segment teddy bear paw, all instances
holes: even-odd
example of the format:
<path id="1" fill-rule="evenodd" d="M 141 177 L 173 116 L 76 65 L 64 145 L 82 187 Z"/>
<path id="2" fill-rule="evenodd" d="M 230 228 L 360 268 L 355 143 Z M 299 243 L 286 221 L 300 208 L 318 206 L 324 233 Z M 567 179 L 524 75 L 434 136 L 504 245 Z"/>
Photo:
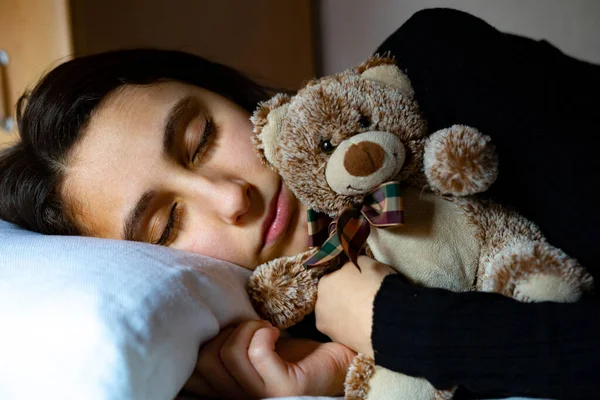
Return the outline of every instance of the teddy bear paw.
<path id="1" fill-rule="evenodd" d="M 498 171 L 498 162 L 494 147 L 489 136 L 485 136 L 473 128 L 461 125 L 455 125 L 450 128 L 439 130 L 428 137 L 424 154 L 424 172 L 431 186 L 443 194 L 448 194 L 456 196 L 466 196 L 486 191 L 496 179 Z"/>
<path id="2" fill-rule="evenodd" d="M 302 263 L 305 258 L 313 252 L 309 251 L 295 256 L 278 258 L 261 265 L 255 269 L 249 280 L 247 289 L 252 303 L 259 316 L 267 320 L 280 329 L 285 329 L 298 323 L 307 315 L 313 312 L 316 303 L 319 272 L 317 269 L 307 270 Z"/>

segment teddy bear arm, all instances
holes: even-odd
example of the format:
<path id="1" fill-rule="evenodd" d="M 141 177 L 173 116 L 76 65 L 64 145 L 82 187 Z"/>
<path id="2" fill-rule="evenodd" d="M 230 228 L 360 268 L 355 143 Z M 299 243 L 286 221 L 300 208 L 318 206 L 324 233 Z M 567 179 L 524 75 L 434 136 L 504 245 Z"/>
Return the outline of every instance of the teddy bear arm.
<path id="1" fill-rule="evenodd" d="M 260 265 L 253 272 L 247 284 L 247 291 L 254 307 L 260 317 L 267 320 L 280 329 L 286 329 L 296 324 L 313 312 L 316 304 L 318 284 L 318 279 L 325 274 L 338 266 L 337 260 L 333 259 L 316 267 L 308 269 L 302 263 L 317 252 L 319 248 L 313 248 L 307 251 L 294 256 L 277 258 Z"/>
<path id="2" fill-rule="evenodd" d="M 303 264 L 303 260 L 313 252 L 309 251 L 295 256 L 278 258 L 262 264 L 255 269 L 248 282 L 247 289 L 251 302 L 260 317 L 269 321 L 277 328 L 285 329 L 298 323 L 307 315 L 313 312 L 316 304 L 318 278 L 321 273 L 320 269 L 307 270 Z"/>
<path id="3" fill-rule="evenodd" d="M 428 137 L 425 147 L 423 162 L 425 175 L 432 188 L 441 193 L 457 196 L 465 196 L 483 192 L 488 189 L 495 180 L 498 172 L 498 161 L 495 149 L 489 136 L 483 135 L 476 129 L 458 124 L 448 128 L 437 131 Z"/>

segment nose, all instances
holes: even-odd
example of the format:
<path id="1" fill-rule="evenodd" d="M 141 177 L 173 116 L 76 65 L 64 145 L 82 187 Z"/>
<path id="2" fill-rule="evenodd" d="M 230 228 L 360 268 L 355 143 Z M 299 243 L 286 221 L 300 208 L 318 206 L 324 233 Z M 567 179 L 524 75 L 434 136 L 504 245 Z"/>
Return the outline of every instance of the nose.
<path id="1" fill-rule="evenodd" d="M 251 206 L 251 186 L 245 180 L 221 177 L 211 179 L 209 178 L 195 176 L 191 181 L 186 182 L 188 186 L 186 203 L 190 206 L 198 209 L 199 213 L 204 215 L 211 214 L 227 224 L 234 225 L 242 223 L 244 215 L 246 215 Z"/>
<path id="2" fill-rule="evenodd" d="M 224 222 L 231 225 L 236 225 L 241 223 L 243 217 L 248 211 L 250 207 L 250 185 L 242 180 L 236 179 L 234 180 L 226 180 L 215 184 L 215 195 L 212 200 L 217 213 Z"/>
<path id="3" fill-rule="evenodd" d="M 351 176 L 362 177 L 370 175 L 380 169 L 384 162 L 385 152 L 379 144 L 369 141 L 364 141 L 357 144 L 352 144 L 345 153 L 343 164 L 345 169 Z"/>

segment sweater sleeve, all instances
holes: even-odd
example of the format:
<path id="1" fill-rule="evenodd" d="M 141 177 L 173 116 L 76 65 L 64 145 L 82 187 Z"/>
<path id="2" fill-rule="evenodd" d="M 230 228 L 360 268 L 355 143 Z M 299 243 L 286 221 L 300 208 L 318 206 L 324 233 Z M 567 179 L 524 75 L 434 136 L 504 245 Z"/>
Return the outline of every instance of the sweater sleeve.
<path id="1" fill-rule="evenodd" d="M 459 11 L 433 8 L 415 14 L 377 49 L 377 53 L 391 53 L 411 80 L 419 103 L 432 132 L 456 124 L 470 125 L 491 137 L 499 155 L 499 178 L 485 195 L 506 206 L 514 208 L 539 226 L 550 243 L 576 258 L 598 279 L 596 246 L 600 241 L 600 216 L 595 197 L 589 192 L 590 178 L 600 174 L 600 159 L 597 155 L 597 113 L 600 88 L 600 67 L 568 57 L 545 41 L 537 41 L 501 32 L 480 19 Z M 437 289 L 418 288 L 405 283 L 399 275 L 386 278 L 375 300 L 372 340 L 378 364 L 411 375 L 425 377 L 440 389 L 457 384 L 473 392 L 499 396 L 518 395 L 574 399 L 598 397 L 600 381 L 595 375 L 600 369 L 600 307 L 596 301 L 587 300 L 572 304 L 543 303 L 524 304 L 494 293 L 455 293 Z"/>
<path id="2" fill-rule="evenodd" d="M 518 395 L 560 399 L 593 399 L 600 391 L 600 381 L 597 376 L 600 366 L 600 309 L 595 301 L 585 300 L 573 304 L 553 303 L 522 303 L 498 294 L 477 292 L 456 293 L 440 289 L 413 287 L 397 274 L 386 277 L 375 299 L 372 339 L 376 363 L 390 369 L 414 376 L 424 377 L 439 389 L 458 385 L 472 392 L 498 396 Z"/>

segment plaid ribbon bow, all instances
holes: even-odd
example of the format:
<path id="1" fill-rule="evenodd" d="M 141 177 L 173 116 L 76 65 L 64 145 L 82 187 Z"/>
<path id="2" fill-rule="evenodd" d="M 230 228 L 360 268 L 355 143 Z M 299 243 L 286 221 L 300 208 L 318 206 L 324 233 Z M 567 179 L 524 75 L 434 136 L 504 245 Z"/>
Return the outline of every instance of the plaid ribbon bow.
<path id="1" fill-rule="evenodd" d="M 371 225 L 377 228 L 385 228 L 393 226 L 402 226 L 404 222 L 403 200 L 398 182 L 387 182 L 377 187 L 365 197 L 363 204 L 358 207 L 352 207 L 345 210 L 333 221 L 327 216 L 308 209 L 308 219 L 309 243 L 312 248 L 321 245 L 320 250 L 313 256 L 304 262 L 305 268 L 312 268 L 337 257 L 343 252 L 358 268 L 357 259 L 371 231 Z"/>

